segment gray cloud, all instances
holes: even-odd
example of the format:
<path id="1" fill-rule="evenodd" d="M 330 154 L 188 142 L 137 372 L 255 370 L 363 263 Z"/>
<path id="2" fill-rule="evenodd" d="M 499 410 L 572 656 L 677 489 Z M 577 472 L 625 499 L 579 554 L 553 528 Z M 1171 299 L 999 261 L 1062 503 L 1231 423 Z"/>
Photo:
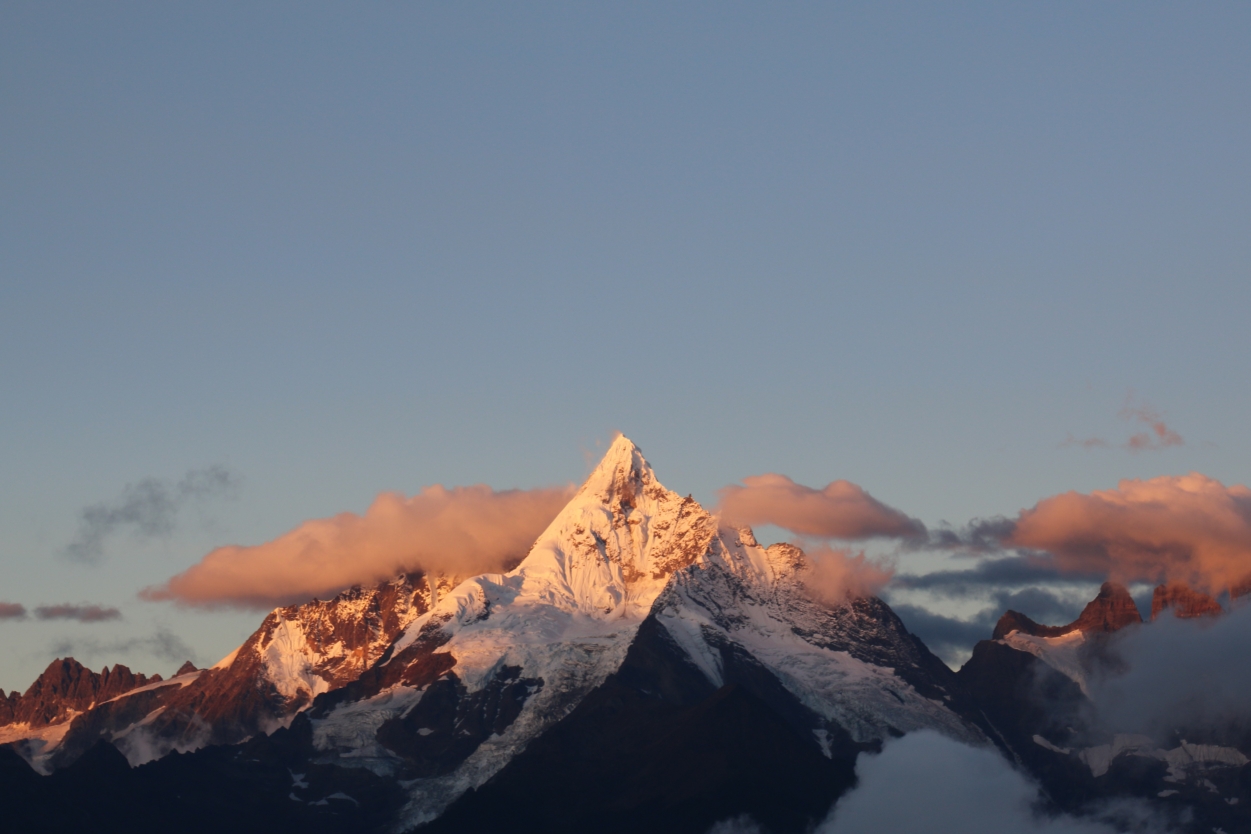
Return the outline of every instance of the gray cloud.
<path id="1" fill-rule="evenodd" d="M 154 537 L 171 534 L 175 528 L 179 512 L 189 504 L 213 498 L 234 496 L 239 484 L 239 477 L 221 465 L 188 471 L 182 479 L 176 482 L 149 477 L 135 484 L 128 484 L 117 499 L 90 505 L 81 511 L 77 536 L 65 549 L 66 556 L 85 562 L 96 562 L 101 558 L 106 539 L 123 528 L 140 537 Z"/>
<path id="2" fill-rule="evenodd" d="M 1189 733 L 1188 741 L 1203 742 L 1207 734 L 1227 735 L 1226 730 L 1251 728 L 1251 666 L 1243 660 L 1251 654 L 1251 605 L 1242 605 L 1223 617 L 1186 620 L 1166 616 L 1144 627 L 1128 630 L 1116 644 L 1116 651 L 1123 663 L 1112 666 L 1122 672 L 1103 676 L 1091 681 L 1091 694 L 1102 723 L 1112 731 L 1150 734 L 1163 743 L 1174 743 L 1173 734 L 1179 731 Z"/>
<path id="3" fill-rule="evenodd" d="M 121 619 L 121 612 L 116 608 L 90 604 L 84 604 L 78 605 L 65 603 L 56 605 L 40 606 L 35 609 L 35 616 L 42 620 L 63 619 L 89 623 Z"/>
<path id="4" fill-rule="evenodd" d="M 24 619 L 26 616 L 26 607 L 17 603 L 0 602 L 0 620 L 13 619 Z"/>
<path id="5" fill-rule="evenodd" d="M 927 538 L 919 543 L 919 547 L 926 549 L 954 550 L 974 554 L 985 554 L 1003 552 L 1004 542 L 1010 538 L 1017 523 L 1013 520 L 999 515 L 989 519 L 974 519 L 962 528 L 942 527 L 929 531 Z"/>
<path id="6" fill-rule="evenodd" d="M 1014 556 L 983 559 L 967 570 L 936 571 L 928 574 L 896 574 L 892 582 L 893 587 L 904 589 L 930 590 L 954 597 L 982 596 L 994 589 L 1035 585 L 1083 585 L 1102 581 L 1103 573 L 1061 573 L 1048 554 L 1024 552 Z"/>
<path id="7" fill-rule="evenodd" d="M 178 636 L 161 627 L 154 635 L 107 641 L 100 641 L 92 639 L 62 639 L 52 644 L 48 649 L 51 654 L 58 657 L 73 656 L 80 660 L 86 657 L 95 657 L 104 655 L 112 657 L 121 654 L 140 652 L 145 653 L 165 661 L 176 663 L 186 660 L 197 662 L 197 658 L 193 650 Z"/>
<path id="8" fill-rule="evenodd" d="M 817 830 L 817 834 L 876 834 L 880 832 L 959 832 L 963 834 L 1001 834 L 1008 831 L 1023 834 L 1109 834 L 1116 830 L 1155 834 L 1171 830 L 1154 809 L 1139 802 L 1098 807 L 1089 818 L 1041 814 L 1036 810 L 1043 804 L 1038 787 L 1015 769 L 992 748 L 973 748 L 926 729 L 887 743 L 880 755 L 863 755 L 857 762 L 858 786 L 839 800 L 828 817 Z"/>

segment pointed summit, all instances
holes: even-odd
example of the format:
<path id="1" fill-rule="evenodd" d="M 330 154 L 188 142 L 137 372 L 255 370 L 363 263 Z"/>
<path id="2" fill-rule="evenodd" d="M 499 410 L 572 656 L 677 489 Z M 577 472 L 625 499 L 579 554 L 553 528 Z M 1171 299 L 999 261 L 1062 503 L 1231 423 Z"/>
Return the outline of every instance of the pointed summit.
<path id="1" fill-rule="evenodd" d="M 618 434 L 600 462 L 588 477 L 578 492 L 578 496 L 596 496 L 606 505 L 615 501 L 633 505 L 636 496 L 648 489 L 657 495 L 667 491 L 659 486 L 652 469 L 637 446 L 626 435 Z"/>
<path id="2" fill-rule="evenodd" d="M 1094 600 L 1088 603 L 1072 626 L 1086 633 L 1097 632 L 1113 632 L 1130 625 L 1141 623 L 1142 618 L 1127 588 L 1123 585 L 1111 582 L 1104 582 Z"/>
<path id="3" fill-rule="evenodd" d="M 692 499 L 671 492 L 658 481 L 639 448 L 624 435 L 619 435 L 574 497 L 545 530 L 514 574 L 522 579 L 522 596 L 534 595 L 543 601 L 597 616 L 644 616 L 672 572 L 693 563 L 708 553 L 717 526 L 714 517 Z"/>

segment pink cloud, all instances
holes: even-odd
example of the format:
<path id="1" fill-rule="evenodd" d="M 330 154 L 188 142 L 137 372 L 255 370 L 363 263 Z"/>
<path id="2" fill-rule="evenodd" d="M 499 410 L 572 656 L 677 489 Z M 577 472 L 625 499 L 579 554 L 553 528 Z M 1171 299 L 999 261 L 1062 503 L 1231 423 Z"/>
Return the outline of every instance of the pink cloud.
<path id="1" fill-rule="evenodd" d="M 926 535 L 922 522 L 876 500 L 859 486 L 844 480 L 834 481 L 820 490 L 798 484 L 785 475 L 771 474 L 743 478 L 743 485 L 732 485 L 719 490 L 719 512 L 726 523 L 735 526 L 776 525 L 803 536 L 852 540 L 880 537 L 912 538 Z"/>
<path id="2" fill-rule="evenodd" d="M 889 566 L 867 558 L 863 552 L 853 555 L 850 551 L 809 544 L 803 548 L 810 566 L 801 576 L 804 585 L 817 597 L 832 604 L 841 604 L 849 597 L 866 597 L 875 595 L 892 579 L 893 571 Z"/>
<path id="3" fill-rule="evenodd" d="M 1048 498 L 1021 513 L 1004 544 L 1050 551 L 1062 571 L 1102 573 L 1117 581 L 1177 581 L 1213 593 L 1238 585 L 1251 576 L 1251 490 L 1242 485 L 1231 486 L 1194 472 L 1185 476 L 1168 476 L 1142 480 L 1121 480 L 1116 489 L 1083 494 L 1072 491 Z"/>
<path id="4" fill-rule="evenodd" d="M 271 607 L 317 596 L 329 596 L 355 584 L 373 583 L 406 571 L 424 570 L 464 576 L 502 569 L 508 560 L 520 558 L 572 496 L 573 487 L 496 491 L 484 485 L 450 488 L 435 485 L 410 498 L 391 492 L 380 494 L 363 516 L 349 513 L 308 521 L 268 543 L 252 546 L 225 545 L 210 552 L 200 562 L 161 585 L 144 589 L 140 596 L 149 600 L 172 600 L 191 606 Z"/>

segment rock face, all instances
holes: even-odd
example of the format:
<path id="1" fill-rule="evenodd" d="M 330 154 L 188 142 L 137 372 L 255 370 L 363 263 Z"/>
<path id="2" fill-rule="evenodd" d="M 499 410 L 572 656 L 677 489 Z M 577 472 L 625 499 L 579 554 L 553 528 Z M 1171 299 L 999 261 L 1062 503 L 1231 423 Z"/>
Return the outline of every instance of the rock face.
<path id="1" fill-rule="evenodd" d="M 37 729 L 61 723 L 95 706 L 151 682 L 161 681 L 159 674 L 149 678 L 142 674 L 136 674 L 124 665 L 107 666 L 99 673 L 92 672 L 73 658 L 55 659 L 24 693 L 11 692 L 6 698 L 0 690 L 0 726 L 18 724 Z"/>
<path id="2" fill-rule="evenodd" d="M 1057 637 L 1077 631 L 1085 633 L 1108 633 L 1117 631 L 1127 626 L 1142 623 L 1142 618 L 1127 588 L 1117 583 L 1105 582 L 1096 597 L 1087 604 L 1077 619 L 1065 626 L 1052 626 L 1040 625 L 1025 615 L 1009 609 L 999 620 L 991 638 L 998 641 L 1014 631 L 1038 637 Z"/>
<path id="3" fill-rule="evenodd" d="M 1143 623 L 1141 614 L 1125 586 L 1110 582 L 1105 582 L 1094 600 L 1088 603 L 1071 627 L 1086 633 L 1111 633 L 1130 625 Z"/>
<path id="4" fill-rule="evenodd" d="M 1189 619 L 1210 616 L 1219 616 L 1224 612 L 1218 602 L 1208 594 L 1195 590 L 1184 584 L 1175 582 L 1157 586 L 1153 591 L 1151 619 L 1155 620 L 1166 611 L 1170 611 L 1176 618 Z"/>

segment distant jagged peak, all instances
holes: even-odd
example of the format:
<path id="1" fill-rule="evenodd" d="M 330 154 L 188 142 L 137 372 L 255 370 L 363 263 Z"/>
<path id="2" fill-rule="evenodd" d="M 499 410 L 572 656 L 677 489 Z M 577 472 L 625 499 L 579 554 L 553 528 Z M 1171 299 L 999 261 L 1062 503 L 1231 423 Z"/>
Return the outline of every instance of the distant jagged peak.
<path id="1" fill-rule="evenodd" d="M 1020 612 L 1009 610 L 1000 618 L 993 632 L 992 639 L 999 640 L 1016 631 L 1038 637 L 1058 637 L 1078 631 L 1088 634 L 1097 633 L 1111 633 L 1130 625 L 1141 623 L 1142 618 L 1127 588 L 1119 583 L 1105 581 L 1096 597 L 1087 604 L 1077 619 L 1065 626 L 1053 626 L 1041 625 Z"/>
<path id="2" fill-rule="evenodd" d="M 1151 618 L 1153 622 L 1166 611 L 1170 611 L 1176 618 L 1187 619 L 1219 616 L 1224 612 L 1218 601 L 1208 594 L 1192 588 L 1185 583 L 1175 581 L 1157 586 L 1153 591 Z"/>
<path id="3" fill-rule="evenodd" d="M 143 685 L 162 680 L 160 675 L 147 676 L 135 673 L 122 664 L 104 668 L 98 673 L 92 671 L 72 657 L 55 658 L 21 696 L 14 692 L 0 704 L 0 726 L 12 723 L 25 724 L 35 728 L 61 723 L 96 704 L 118 696 Z"/>
<path id="4" fill-rule="evenodd" d="M 1018 632 L 1040 637 L 1056 637 L 1061 636 L 1071 630 L 1068 626 L 1049 626 L 1040 624 L 1021 612 L 1009 609 L 999 619 L 992 634 L 992 640 L 999 640 L 1014 632 Z"/>

